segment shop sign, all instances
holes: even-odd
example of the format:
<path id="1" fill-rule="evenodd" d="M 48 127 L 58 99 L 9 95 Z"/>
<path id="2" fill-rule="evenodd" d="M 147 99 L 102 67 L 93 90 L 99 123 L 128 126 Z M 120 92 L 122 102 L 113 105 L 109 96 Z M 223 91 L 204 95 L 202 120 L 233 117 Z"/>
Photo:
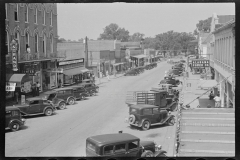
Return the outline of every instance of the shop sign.
<path id="1" fill-rule="evenodd" d="M 17 56 L 18 46 L 18 42 L 14 39 L 13 39 L 10 45 L 11 46 L 12 56 L 12 61 L 13 71 L 18 71 L 18 68 L 17 63 L 18 65 Z"/>
<path id="2" fill-rule="evenodd" d="M 65 65 L 77 63 L 83 63 L 84 61 L 83 57 L 82 59 L 69 61 L 59 62 L 59 65 Z"/>
<path id="3" fill-rule="evenodd" d="M 15 91 L 16 83 L 6 83 L 6 91 Z"/>
<path id="4" fill-rule="evenodd" d="M 192 60 L 192 67 L 195 68 L 202 68 L 209 67 L 209 60 Z"/>

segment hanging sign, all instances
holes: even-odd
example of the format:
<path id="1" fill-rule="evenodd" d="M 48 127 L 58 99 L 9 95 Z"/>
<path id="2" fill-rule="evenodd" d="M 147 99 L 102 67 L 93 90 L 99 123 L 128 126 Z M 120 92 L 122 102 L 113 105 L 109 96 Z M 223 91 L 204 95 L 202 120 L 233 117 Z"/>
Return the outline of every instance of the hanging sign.
<path id="1" fill-rule="evenodd" d="M 15 91 L 16 83 L 6 83 L 6 91 Z"/>
<path id="2" fill-rule="evenodd" d="M 209 67 L 209 60 L 192 60 L 192 67 L 195 68 L 202 68 Z"/>
<path id="3" fill-rule="evenodd" d="M 12 61 L 13 71 L 18 71 L 18 68 L 17 63 L 18 65 L 17 56 L 18 48 L 18 44 L 17 40 L 13 39 L 11 43 L 10 43 L 12 54 Z"/>

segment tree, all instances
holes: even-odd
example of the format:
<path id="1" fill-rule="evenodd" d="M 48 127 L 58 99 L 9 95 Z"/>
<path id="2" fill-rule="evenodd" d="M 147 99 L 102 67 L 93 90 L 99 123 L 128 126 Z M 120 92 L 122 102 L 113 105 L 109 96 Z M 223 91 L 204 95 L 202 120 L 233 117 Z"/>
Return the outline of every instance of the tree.
<path id="1" fill-rule="evenodd" d="M 209 32 L 210 30 L 211 25 L 212 17 L 208 17 L 210 18 L 204 20 L 200 20 L 198 24 L 196 24 L 196 26 L 198 29 L 198 31 Z"/>
<path id="2" fill-rule="evenodd" d="M 60 38 L 59 35 L 57 41 L 58 43 L 65 42 L 67 41 L 63 38 Z"/>
<path id="3" fill-rule="evenodd" d="M 104 29 L 104 31 L 101 35 L 100 33 L 100 37 L 97 39 L 102 40 L 115 40 L 128 41 L 129 37 L 129 31 L 125 30 L 124 28 L 120 28 L 117 24 L 113 23 L 111 23 L 111 24 L 107 26 Z"/>
<path id="4" fill-rule="evenodd" d="M 142 38 L 143 40 L 144 34 L 137 32 L 135 33 L 134 34 L 130 36 L 129 41 L 136 42 L 140 42 L 141 40 Z"/>

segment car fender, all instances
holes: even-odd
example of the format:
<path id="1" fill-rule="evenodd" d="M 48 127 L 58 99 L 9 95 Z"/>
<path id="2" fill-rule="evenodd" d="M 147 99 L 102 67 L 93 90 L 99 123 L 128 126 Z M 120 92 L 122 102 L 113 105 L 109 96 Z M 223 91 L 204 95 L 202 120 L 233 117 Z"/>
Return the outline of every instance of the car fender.
<path id="1" fill-rule="evenodd" d="M 9 129 L 11 125 L 11 124 L 15 122 L 17 122 L 21 127 L 23 124 L 23 122 L 19 120 L 15 119 L 13 120 L 11 120 L 8 125 Z"/>
<path id="2" fill-rule="evenodd" d="M 56 110 L 51 106 L 46 106 L 43 111 L 43 115 L 45 112 L 45 110 L 49 108 L 53 110 L 54 111 Z"/>
<path id="3" fill-rule="evenodd" d="M 162 157 L 159 155 L 165 154 L 163 153 L 168 153 L 166 151 L 162 150 L 158 151 L 157 150 L 154 154 L 154 157 Z"/>
<path id="4" fill-rule="evenodd" d="M 142 127 L 143 122 L 146 120 L 150 122 L 150 126 L 151 125 L 151 121 L 147 118 L 143 118 L 145 119 L 142 119 L 140 123 L 137 125 L 140 127 Z"/>

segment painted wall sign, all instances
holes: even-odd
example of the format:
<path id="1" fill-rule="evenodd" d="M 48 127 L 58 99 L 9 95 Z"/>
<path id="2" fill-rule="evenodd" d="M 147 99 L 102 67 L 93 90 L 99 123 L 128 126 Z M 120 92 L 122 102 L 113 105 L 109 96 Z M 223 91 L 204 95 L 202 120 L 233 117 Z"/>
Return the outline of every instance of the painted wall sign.
<path id="1" fill-rule="evenodd" d="M 15 91 L 16 83 L 6 83 L 6 91 Z"/>
<path id="2" fill-rule="evenodd" d="M 192 60 L 192 67 L 195 68 L 202 68 L 209 67 L 209 60 Z"/>
<path id="3" fill-rule="evenodd" d="M 18 48 L 18 44 L 17 40 L 13 39 L 10 44 L 12 53 L 12 61 L 13 71 L 18 71 L 18 63 L 17 56 Z"/>
<path id="4" fill-rule="evenodd" d="M 77 63 L 83 63 L 84 61 L 83 57 L 82 59 L 69 61 L 59 62 L 59 65 L 65 65 Z"/>

